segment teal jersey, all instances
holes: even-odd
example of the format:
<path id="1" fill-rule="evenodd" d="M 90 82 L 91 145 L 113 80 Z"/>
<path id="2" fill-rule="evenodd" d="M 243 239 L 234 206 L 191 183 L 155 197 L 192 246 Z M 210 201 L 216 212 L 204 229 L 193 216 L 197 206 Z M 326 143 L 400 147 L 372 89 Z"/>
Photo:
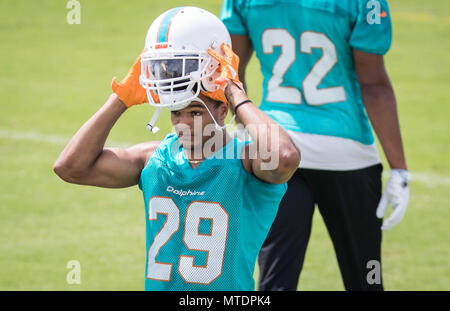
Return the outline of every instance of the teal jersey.
<path id="1" fill-rule="evenodd" d="M 146 218 L 146 249 L 145 290 L 173 290 L 177 291 L 208 290 L 222 291 L 227 290 L 254 290 L 253 272 L 257 256 L 277 213 L 279 203 L 287 188 L 287 184 L 269 184 L 258 179 L 243 168 L 240 155 L 245 142 L 234 140 L 205 160 L 194 170 L 187 161 L 183 149 L 176 135 L 170 133 L 161 143 L 142 171 L 139 182 L 144 197 Z"/>
<path id="2" fill-rule="evenodd" d="M 284 128 L 291 131 L 350 139 L 365 145 L 374 144 L 374 139 L 367 115 L 363 106 L 352 54 L 352 49 L 375 54 L 384 54 L 390 49 L 392 33 L 389 9 L 386 0 L 224 0 L 221 15 L 222 20 L 232 35 L 248 35 L 259 60 L 264 78 L 263 89 L 263 97 L 260 108 Z"/>

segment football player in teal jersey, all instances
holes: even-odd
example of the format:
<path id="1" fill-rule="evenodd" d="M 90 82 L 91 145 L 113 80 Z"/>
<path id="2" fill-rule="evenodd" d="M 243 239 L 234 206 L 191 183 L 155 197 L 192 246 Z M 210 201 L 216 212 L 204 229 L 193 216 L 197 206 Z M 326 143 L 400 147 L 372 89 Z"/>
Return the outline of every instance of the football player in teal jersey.
<path id="1" fill-rule="evenodd" d="M 220 19 L 207 11 L 193 7 L 182 7 L 169 10 L 156 19 L 149 29 L 144 50 L 121 83 L 112 82 L 113 93 L 106 102 L 76 133 L 54 164 L 54 171 L 64 180 L 71 183 L 111 188 L 120 188 L 138 185 L 144 196 L 146 224 L 146 249 L 145 290 L 254 290 L 253 272 L 258 253 L 276 216 L 279 203 L 287 188 L 286 182 L 296 170 L 301 155 L 287 133 L 255 106 L 251 104 L 237 75 L 239 59 L 230 48 L 231 38 Z M 130 107 L 147 101 L 158 109 L 148 126 L 153 132 L 160 108 L 169 108 L 175 133 L 168 134 L 162 141 L 147 142 L 127 148 L 105 148 L 104 144 L 111 129 L 122 114 Z M 248 128 L 252 141 L 244 142 L 232 137 L 224 128 L 228 109 L 232 110 Z"/>
<path id="2" fill-rule="evenodd" d="M 296 290 L 310 234 L 314 205 L 318 205 L 332 240 L 346 290 L 383 290 L 381 276 L 375 281 L 366 278 L 374 261 L 380 264 L 382 230 L 388 230 L 402 220 L 409 200 L 409 175 L 403 150 L 394 92 L 384 66 L 383 55 L 390 49 L 392 33 L 390 15 L 386 0 L 224 0 L 221 16 L 231 35 L 233 48 L 240 58 L 239 75 L 244 82 L 246 66 L 254 50 L 259 61 L 264 80 L 261 109 L 285 129 L 302 152 L 302 160 L 298 170 L 289 182 L 288 190 L 281 203 L 278 214 L 259 256 L 260 271 L 259 290 Z M 372 130 L 371 123 L 377 135 L 390 166 L 390 178 L 381 197 L 381 165 Z M 393 213 L 382 223 L 389 204 L 392 204 Z"/>

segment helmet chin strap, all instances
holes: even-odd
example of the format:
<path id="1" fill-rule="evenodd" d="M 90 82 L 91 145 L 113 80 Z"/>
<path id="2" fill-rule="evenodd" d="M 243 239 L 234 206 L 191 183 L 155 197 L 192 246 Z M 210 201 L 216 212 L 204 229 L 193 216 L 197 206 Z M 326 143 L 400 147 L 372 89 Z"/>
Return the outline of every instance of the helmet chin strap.
<path id="1" fill-rule="evenodd" d="M 159 129 L 155 124 L 161 112 L 162 108 L 161 107 L 157 107 L 152 117 L 148 123 L 146 127 L 148 130 L 154 134 L 158 132 L 159 130 Z"/>
<path id="2" fill-rule="evenodd" d="M 208 112 L 213 120 L 215 124 L 215 128 L 218 130 L 223 130 L 227 128 L 232 125 L 233 122 L 235 118 L 235 115 L 233 115 L 229 123 L 223 126 L 220 126 L 215 119 L 211 112 L 207 106 L 204 102 L 204 101 L 197 97 L 195 100 L 201 102 L 205 107 Z"/>
<path id="3" fill-rule="evenodd" d="M 159 129 L 155 124 L 161 112 L 162 108 L 163 107 L 157 107 L 153 115 L 148 123 L 146 127 L 148 130 L 154 134 L 158 132 L 160 130 Z M 229 123 L 223 126 L 220 126 L 215 119 L 211 112 L 207 106 L 204 101 L 197 97 L 193 100 L 191 101 L 197 101 L 203 104 L 213 120 L 215 125 L 215 128 L 220 131 L 225 129 L 232 125 L 234 121 L 236 116 L 234 114 L 232 117 Z"/>

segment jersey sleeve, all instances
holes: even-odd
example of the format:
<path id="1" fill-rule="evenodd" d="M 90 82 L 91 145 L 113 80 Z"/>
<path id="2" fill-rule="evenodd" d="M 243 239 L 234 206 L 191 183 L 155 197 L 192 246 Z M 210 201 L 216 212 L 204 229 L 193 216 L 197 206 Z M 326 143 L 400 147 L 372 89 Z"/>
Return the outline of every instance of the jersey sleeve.
<path id="1" fill-rule="evenodd" d="M 246 172 L 247 174 L 247 179 L 245 185 L 245 192 L 249 199 L 248 200 L 249 204 L 245 207 L 249 211 L 253 218 L 252 219 L 261 226 L 266 226 L 270 227 L 275 218 L 281 201 L 287 190 L 287 183 L 277 184 L 273 184 L 262 181 L 252 174 Z"/>
<path id="2" fill-rule="evenodd" d="M 246 185 L 246 190 L 250 193 L 254 194 L 254 198 L 258 203 L 264 204 L 270 203 L 274 204 L 278 206 L 282 198 L 287 190 L 287 183 L 277 184 L 273 184 L 265 182 L 259 179 L 255 176 L 249 173 Z"/>
<path id="3" fill-rule="evenodd" d="M 236 0 L 224 0 L 222 6 L 220 17 L 222 21 L 225 25 L 231 35 L 247 35 L 247 29 L 241 14 L 237 8 Z"/>
<path id="4" fill-rule="evenodd" d="M 386 0 L 358 0 L 357 14 L 356 21 L 353 27 L 349 42 L 352 47 L 357 50 L 368 53 L 383 55 L 389 50 L 392 40 L 392 27 L 390 14 L 387 2 Z"/>

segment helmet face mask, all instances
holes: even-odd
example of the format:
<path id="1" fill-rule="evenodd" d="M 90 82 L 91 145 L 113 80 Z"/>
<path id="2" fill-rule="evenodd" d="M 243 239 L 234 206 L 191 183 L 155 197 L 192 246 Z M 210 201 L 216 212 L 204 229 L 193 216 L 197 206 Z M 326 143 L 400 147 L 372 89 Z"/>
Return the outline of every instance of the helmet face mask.
<path id="1" fill-rule="evenodd" d="M 186 58 L 190 56 L 189 55 L 185 56 L 181 56 L 180 58 L 175 57 L 170 59 L 155 59 L 149 61 L 149 69 L 151 77 L 157 80 L 162 80 L 178 78 L 183 77 L 199 70 L 199 59 L 193 58 Z"/>
<path id="2" fill-rule="evenodd" d="M 218 89 L 217 85 L 210 86 L 202 80 L 213 80 L 212 76 L 215 74 L 216 64 L 212 64 L 212 58 L 206 53 L 200 53 L 194 54 L 187 50 L 187 53 L 179 55 L 167 55 L 167 53 L 160 53 L 156 55 L 153 53 L 144 53 L 142 56 L 142 67 L 141 84 L 149 91 L 151 91 L 159 97 L 159 103 L 155 103 L 152 96 L 149 97 L 153 104 L 168 108 L 172 110 L 177 110 L 182 109 L 198 96 L 200 91 L 206 91 Z M 207 70 L 212 67 L 215 70 Z"/>
<path id="3" fill-rule="evenodd" d="M 211 92 L 217 91 L 220 87 L 213 82 L 219 75 L 216 71 L 219 65 L 217 61 L 208 54 L 208 49 L 213 49 L 222 54 L 221 44 L 225 43 L 231 46 L 231 40 L 228 32 L 222 22 L 213 14 L 203 9 L 192 7 L 182 7 L 169 10 L 158 17 L 149 28 L 146 39 L 145 50 L 141 57 L 141 69 L 140 83 L 146 89 L 150 105 L 161 108 L 165 107 L 171 110 L 180 110 L 188 106 L 190 102 L 197 99 L 200 91 Z M 159 98 L 159 102 L 155 102 L 152 92 Z"/>

